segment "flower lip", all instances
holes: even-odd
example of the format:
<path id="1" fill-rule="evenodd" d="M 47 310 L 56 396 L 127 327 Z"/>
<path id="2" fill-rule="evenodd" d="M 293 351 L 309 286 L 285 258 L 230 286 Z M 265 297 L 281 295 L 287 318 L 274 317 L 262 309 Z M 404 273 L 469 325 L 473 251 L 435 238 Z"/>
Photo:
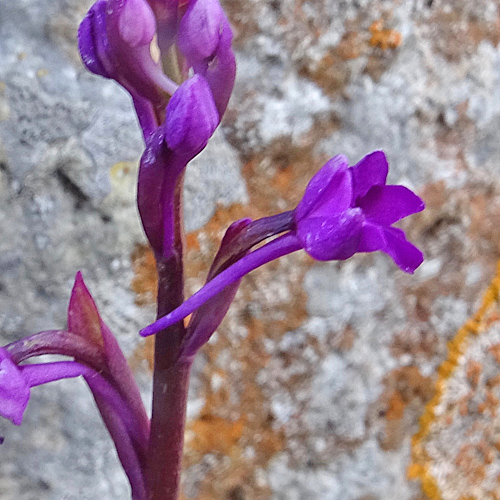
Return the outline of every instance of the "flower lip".
<path id="1" fill-rule="evenodd" d="M 332 158 L 312 179 L 307 187 L 303 198 L 294 211 L 294 216 L 297 235 L 303 246 L 304 250 L 317 260 L 347 259 L 357 252 L 370 252 L 379 250 L 388 254 L 403 271 L 412 273 L 423 261 L 423 254 L 405 238 L 403 230 L 392 228 L 392 224 L 412 214 L 422 211 L 425 206 L 422 200 L 408 188 L 398 185 L 386 185 L 388 169 L 387 159 L 382 151 L 376 151 L 365 157 L 353 167 L 348 167 L 347 159 L 341 155 Z"/>
<path id="2" fill-rule="evenodd" d="M 357 208 L 349 208 L 343 212 L 333 214 L 328 217 L 308 217 L 299 223 L 297 227 L 297 235 L 302 244 L 304 249 L 310 256 L 319 261 L 338 260 L 344 260 L 355 254 L 358 250 L 364 218 L 361 209 Z"/>

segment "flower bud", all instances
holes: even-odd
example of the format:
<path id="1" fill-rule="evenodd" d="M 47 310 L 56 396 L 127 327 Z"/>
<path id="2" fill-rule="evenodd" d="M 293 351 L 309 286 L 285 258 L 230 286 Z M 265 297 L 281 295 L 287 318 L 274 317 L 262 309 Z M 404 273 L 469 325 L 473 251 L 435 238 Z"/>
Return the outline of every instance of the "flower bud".
<path id="1" fill-rule="evenodd" d="M 171 98 L 167 107 L 167 114 L 165 126 L 165 137 L 168 148 L 180 156 L 191 159 L 199 153 L 205 146 L 218 125 L 219 117 L 208 83 L 202 75 L 195 75 L 181 85 Z"/>
<path id="2" fill-rule="evenodd" d="M 191 0 L 187 9 L 179 24 L 178 39 L 179 47 L 191 65 L 195 65 L 208 58 L 212 57 L 215 53 L 219 43 L 223 27 L 227 20 L 218 0 Z"/>

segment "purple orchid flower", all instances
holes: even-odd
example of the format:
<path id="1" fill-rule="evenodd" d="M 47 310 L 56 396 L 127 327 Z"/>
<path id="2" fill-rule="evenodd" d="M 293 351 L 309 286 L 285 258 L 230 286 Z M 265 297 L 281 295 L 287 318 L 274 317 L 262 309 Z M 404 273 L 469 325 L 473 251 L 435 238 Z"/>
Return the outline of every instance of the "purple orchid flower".
<path id="1" fill-rule="evenodd" d="M 423 259 L 422 253 L 406 239 L 402 230 L 390 226 L 411 214 L 424 210 L 424 204 L 420 198 L 404 186 L 386 185 L 388 165 L 385 155 L 382 151 L 377 151 L 365 157 L 356 165 L 349 169 L 347 159 L 341 155 L 334 157 L 314 176 L 307 187 L 303 198 L 295 210 L 296 234 L 306 252 L 317 260 L 344 260 L 359 252 L 369 252 L 380 250 L 388 254 L 403 271 L 411 273 L 420 265 Z"/>
<path id="2" fill-rule="evenodd" d="M 392 224 L 411 214 L 424 210 L 424 203 L 418 196 L 403 186 L 386 185 L 388 163 L 383 152 L 377 151 L 365 157 L 355 166 L 349 167 L 346 157 L 340 155 L 333 158 L 313 177 L 307 187 L 303 198 L 291 215 L 293 220 L 284 225 L 282 220 L 276 226 L 275 235 L 287 230 L 284 234 L 252 252 L 246 253 L 207 282 L 205 286 L 176 309 L 141 331 L 141 335 L 146 336 L 153 334 L 183 319 L 238 281 L 246 274 L 266 263 L 289 253 L 303 249 L 316 260 L 344 260 L 359 252 L 370 252 L 380 250 L 388 254 L 403 271 L 413 273 L 423 260 L 422 252 L 405 239 L 403 230 L 392 228 Z"/>

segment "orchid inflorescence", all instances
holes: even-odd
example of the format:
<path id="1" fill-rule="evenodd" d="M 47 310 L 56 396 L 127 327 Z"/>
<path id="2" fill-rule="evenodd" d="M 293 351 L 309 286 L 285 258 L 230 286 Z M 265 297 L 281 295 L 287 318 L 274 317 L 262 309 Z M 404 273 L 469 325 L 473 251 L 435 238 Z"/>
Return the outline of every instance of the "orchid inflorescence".
<path id="1" fill-rule="evenodd" d="M 144 230 L 155 256 L 159 278 L 157 321 L 140 331 L 143 336 L 156 334 L 152 419 L 148 418 L 136 383 L 118 343 L 102 319 L 80 273 L 78 272 L 69 303 L 67 329 L 40 332 L 0 348 L 0 415 L 20 426 L 33 387 L 56 380 L 82 376 L 90 389 L 103 420 L 113 440 L 122 465 L 130 482 L 133 499 L 173 500 L 178 497 L 189 368 L 197 351 L 208 341 L 226 315 L 242 278 L 254 269 L 291 252 L 305 250 L 314 260 L 345 260 L 359 252 L 385 251 L 404 272 L 413 273 L 423 260 L 422 253 L 406 239 L 403 231 L 391 225 L 405 217 L 424 209 L 422 199 L 403 186 L 387 185 L 388 165 L 384 152 L 375 151 L 350 168 L 347 159 L 340 154 L 326 163 L 311 180 L 295 210 L 256 220 L 242 219 L 233 223 L 227 230 L 208 272 L 206 284 L 185 302 L 183 294 L 183 231 L 182 218 L 183 174 L 188 163 L 202 151 L 219 124 L 227 106 L 235 81 L 235 58 L 231 47 L 232 31 L 218 0 L 97 0 L 81 23 L 78 35 L 80 53 L 88 71 L 114 80 L 130 93 L 146 145 L 139 169 L 137 202 Z M 23 362 L 45 354 L 62 354 L 72 360 L 30 364 Z"/>

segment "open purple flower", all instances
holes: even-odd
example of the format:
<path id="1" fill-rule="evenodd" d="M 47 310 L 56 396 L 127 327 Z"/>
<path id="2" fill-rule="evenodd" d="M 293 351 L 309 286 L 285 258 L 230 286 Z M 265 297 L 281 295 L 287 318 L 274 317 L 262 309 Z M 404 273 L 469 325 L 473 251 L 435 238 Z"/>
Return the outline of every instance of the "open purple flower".
<path id="1" fill-rule="evenodd" d="M 404 186 L 386 184 L 388 165 L 384 152 L 377 151 L 365 157 L 356 165 L 349 168 L 347 159 L 341 155 L 334 157 L 314 176 L 307 187 L 303 198 L 295 210 L 296 233 L 305 251 L 317 260 L 344 260 L 359 252 L 369 252 L 380 250 L 388 254 L 403 271 L 412 273 L 421 263 L 423 259 L 422 253 L 406 239 L 402 230 L 390 226 L 394 223 L 424 209 L 424 204 L 420 198 Z"/>
<path id="2" fill-rule="evenodd" d="M 260 223 L 266 225 L 266 237 L 285 233 L 256 250 L 241 253 L 238 259 L 208 280 L 205 286 L 173 311 L 141 331 L 142 336 L 151 335 L 181 320 L 218 295 L 227 287 L 237 282 L 246 274 L 266 263 L 289 253 L 302 249 L 317 260 L 344 260 L 359 252 L 370 252 L 380 250 L 388 254 L 403 271 L 413 273 L 423 260 L 423 254 L 406 239 L 403 231 L 391 225 L 407 216 L 425 209 L 423 201 L 409 189 L 396 185 L 386 185 L 388 166 L 384 152 L 377 151 L 365 157 L 355 166 L 349 167 L 346 157 L 340 155 L 333 158 L 312 178 L 301 201 L 293 212 L 284 214 L 252 223 L 257 228 Z M 227 245 L 227 251 L 231 251 L 231 245 Z"/>

